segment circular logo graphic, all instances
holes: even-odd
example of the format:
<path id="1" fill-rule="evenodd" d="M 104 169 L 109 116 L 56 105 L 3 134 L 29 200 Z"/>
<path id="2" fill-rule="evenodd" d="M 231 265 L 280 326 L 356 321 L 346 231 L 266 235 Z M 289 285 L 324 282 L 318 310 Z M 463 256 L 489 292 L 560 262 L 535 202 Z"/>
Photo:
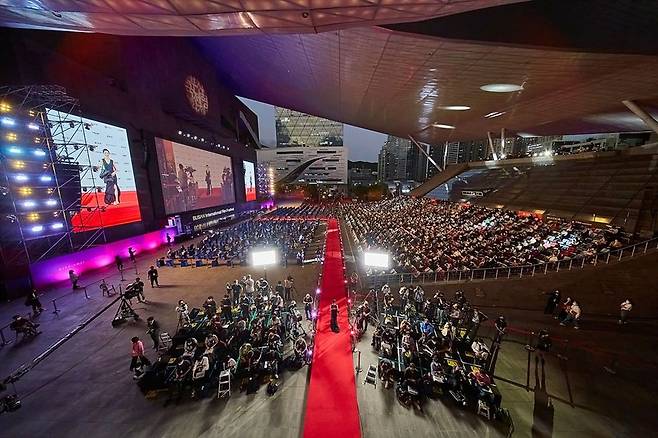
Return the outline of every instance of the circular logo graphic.
<path id="1" fill-rule="evenodd" d="M 186 96 L 190 105 L 195 112 L 200 115 L 206 115 L 208 111 L 208 97 L 205 89 L 202 83 L 194 76 L 188 76 L 185 80 L 185 88 Z"/>

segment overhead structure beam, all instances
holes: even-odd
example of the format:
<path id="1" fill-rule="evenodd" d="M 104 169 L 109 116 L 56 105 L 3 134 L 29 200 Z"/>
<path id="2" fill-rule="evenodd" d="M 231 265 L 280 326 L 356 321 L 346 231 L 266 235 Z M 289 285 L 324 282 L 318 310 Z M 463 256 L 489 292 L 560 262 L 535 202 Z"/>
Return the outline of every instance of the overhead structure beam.
<path id="1" fill-rule="evenodd" d="M 489 130 L 487 133 L 489 147 L 490 149 L 494 160 L 496 161 L 498 160 L 498 156 L 495 150 L 495 149 L 492 137 L 492 134 Z"/>
<path id="2" fill-rule="evenodd" d="M 642 119 L 647 126 L 652 130 L 658 134 L 658 122 L 649 114 L 632 100 L 623 100 L 622 103 L 632 112 L 641 119 Z"/>
<path id="3" fill-rule="evenodd" d="M 506 142 L 505 133 L 505 128 L 501 128 L 501 134 L 500 138 L 501 140 L 500 151 L 500 155 L 502 158 L 505 154 L 505 140 Z"/>
<path id="4" fill-rule="evenodd" d="M 418 142 L 411 135 L 407 135 L 411 141 L 426 157 L 431 164 L 440 172 L 444 171 L 443 170 L 432 158 Z"/>

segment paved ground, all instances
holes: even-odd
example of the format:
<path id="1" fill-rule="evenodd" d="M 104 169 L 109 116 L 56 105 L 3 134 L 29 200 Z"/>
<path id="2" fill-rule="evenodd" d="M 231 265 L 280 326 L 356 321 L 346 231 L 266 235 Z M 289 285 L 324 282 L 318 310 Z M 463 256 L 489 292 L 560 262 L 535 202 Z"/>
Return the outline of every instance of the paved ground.
<path id="1" fill-rule="evenodd" d="M 28 437 L 118 436 L 217 436 L 297 436 L 300 432 L 307 381 L 307 367 L 294 373 L 283 373 L 279 392 L 269 398 L 263 389 L 253 396 L 235 392 L 228 401 L 217 400 L 184 401 L 177 405 L 164 406 L 165 396 L 155 400 L 146 400 L 135 384 L 129 371 L 130 337 L 137 335 L 145 339 L 145 345 L 150 346 L 144 320 L 151 315 L 160 321 L 163 329 L 172 333 L 176 330 L 177 315 L 174 309 L 178 298 L 185 298 L 191 306 L 200 306 L 208 295 L 221 296 L 227 282 L 249 273 L 258 278 L 264 274 L 243 267 L 197 268 L 160 268 L 161 289 L 146 288 L 147 304 L 138 304 L 135 309 L 143 319 L 137 323 L 129 322 L 115 329 L 110 324 L 116 305 L 106 312 L 21 379 L 16 385 L 24 405 L 19 411 L 0 416 L 0 436 Z M 23 362 L 30 360 L 74 327 L 86 316 L 90 315 L 111 301 L 90 289 L 91 301 L 78 294 L 62 299 L 60 316 L 46 312 L 40 317 L 43 333 L 32 341 L 14 343 L 0 349 L 0 372 L 5 376 Z M 304 267 L 294 266 L 268 269 L 267 276 L 270 281 L 280 279 L 290 274 L 295 278 L 296 298 L 299 303 L 304 294 L 315 290 L 320 265 L 312 264 Z M 0 311 L 5 319 L 18 310 L 23 312 L 27 310 L 21 301 L 4 305 Z M 43 301 L 46 305 L 50 297 L 62 295 L 67 291 L 57 290 L 48 293 Z M 143 273 L 153 257 L 139 261 L 138 267 Z M 119 284 L 121 280 L 107 269 L 108 282 Z M 150 351 L 148 356 L 153 359 L 156 355 Z"/>
<path id="2" fill-rule="evenodd" d="M 96 437 L 113 436 L 241 436 L 294 437 L 300 435 L 307 381 L 306 369 L 293 373 L 285 373 L 280 390 L 271 399 L 262 391 L 252 396 L 236 393 L 227 401 L 184 401 L 177 405 L 164 406 L 164 399 L 146 400 L 135 385 L 128 370 L 131 336 L 145 336 L 144 322 L 125 324 L 117 329 L 110 326 L 113 310 L 105 313 L 23 378 L 17 386 L 24 405 L 18 412 L 0 415 L 0 436 L 65 437 L 87 434 Z M 594 317 L 580 331 L 559 327 L 553 319 L 545 317 L 540 310 L 512 309 L 499 299 L 502 292 L 489 302 L 489 296 L 477 298 L 483 306 L 484 313 L 507 315 L 513 330 L 503 345 L 496 368 L 497 384 L 503 396 L 503 406 L 511 411 L 518 437 L 622 437 L 653 436 L 658 427 L 655 369 L 658 328 L 653 320 L 638 321 L 621 330 L 612 318 Z M 364 437 L 381 438 L 391 436 L 504 436 L 504 432 L 482 418 L 454 407 L 450 401 L 429 401 L 424 415 L 415 414 L 398 403 L 392 391 L 362 385 L 364 375 L 357 376 L 357 392 Z M 225 283 L 246 273 L 247 268 L 161 268 L 161 289 L 145 289 L 149 303 L 136 309 L 145 318 L 152 314 L 170 331 L 174 332 L 176 323 L 175 302 L 182 297 L 199 306 L 208 294 L 221 295 Z M 43 301 L 50 309 L 40 317 L 44 333 L 31 342 L 12 344 L 0 349 L 0 372 L 2 376 L 39 353 L 109 301 L 94 287 L 89 289 L 90 301 L 80 292 L 61 299 L 59 316 L 52 315 L 49 298 L 65 294 L 66 290 L 54 290 Z M 525 331 L 536 330 L 546 326 L 557 339 L 554 351 L 569 358 L 565 361 L 551 355 L 545 363 L 543 385 L 541 362 L 536 368 L 533 356 L 530 362 L 528 388 L 526 384 L 528 368 Z M 281 278 L 289 272 L 295 277 L 299 296 L 315 289 L 319 265 L 267 271 L 269 279 Z M 5 321 L 14 313 L 27 311 L 20 301 L 1 306 L 0 314 Z M 366 336 L 359 346 L 364 368 L 375 359 Z M 111 268 L 83 279 L 83 285 L 107 275 L 109 283 L 121 283 Z M 139 260 L 138 270 L 144 273 L 154 256 Z M 349 273 L 352 259 L 349 243 L 345 240 Z M 604 370 L 605 365 L 613 365 L 617 373 L 613 375 Z M 482 328 L 485 337 L 491 330 L 489 323 Z"/>

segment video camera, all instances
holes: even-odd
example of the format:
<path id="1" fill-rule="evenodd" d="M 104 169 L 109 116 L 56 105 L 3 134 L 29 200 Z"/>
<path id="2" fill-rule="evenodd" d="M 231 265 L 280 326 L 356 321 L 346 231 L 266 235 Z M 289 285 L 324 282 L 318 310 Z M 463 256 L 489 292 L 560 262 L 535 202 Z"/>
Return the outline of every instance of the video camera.
<path id="1" fill-rule="evenodd" d="M 124 294 L 124 298 L 130 300 L 134 298 L 138 297 L 139 294 L 143 292 L 143 283 L 140 281 L 135 281 L 135 282 L 128 284 L 125 290 Z"/>

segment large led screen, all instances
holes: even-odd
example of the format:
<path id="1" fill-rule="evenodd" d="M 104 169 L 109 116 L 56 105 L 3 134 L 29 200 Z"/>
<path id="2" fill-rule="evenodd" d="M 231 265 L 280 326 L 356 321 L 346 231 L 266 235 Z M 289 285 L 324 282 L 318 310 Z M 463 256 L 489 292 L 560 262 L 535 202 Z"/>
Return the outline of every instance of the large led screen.
<path id="1" fill-rule="evenodd" d="M 86 231 L 140 221 L 141 217 L 132 164 L 127 131 L 119 127 L 93 120 L 49 109 L 46 114 L 58 156 L 69 164 L 79 165 L 81 192 L 81 209 L 70 216 L 71 227 L 74 232 Z M 66 184 L 59 177 L 57 183 Z"/>
<path id="2" fill-rule="evenodd" d="M 245 201 L 252 201 L 256 200 L 255 168 L 253 163 L 248 161 L 243 161 L 244 175 L 245 197 Z"/>
<path id="3" fill-rule="evenodd" d="M 235 202 L 233 178 L 230 157 L 185 145 L 156 137 L 155 141 L 166 214 L 170 214 L 223 205 Z"/>

